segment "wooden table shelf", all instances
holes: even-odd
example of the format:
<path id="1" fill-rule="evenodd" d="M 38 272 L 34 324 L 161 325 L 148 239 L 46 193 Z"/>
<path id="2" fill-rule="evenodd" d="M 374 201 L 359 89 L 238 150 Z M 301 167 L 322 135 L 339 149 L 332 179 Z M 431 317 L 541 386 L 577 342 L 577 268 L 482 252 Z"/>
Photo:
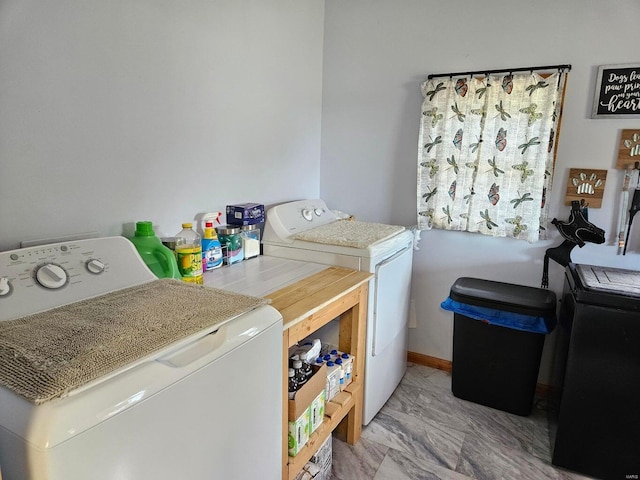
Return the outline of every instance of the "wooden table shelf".
<path id="1" fill-rule="evenodd" d="M 282 314 L 284 323 L 283 342 L 283 480 L 293 480 L 312 456 L 334 430 L 338 429 L 349 444 L 354 444 L 359 440 L 362 427 L 362 413 L 368 282 L 373 274 L 337 267 L 328 267 L 321 271 L 268 295 L 272 302 L 272 306 Z M 287 389 L 288 381 L 288 349 L 339 316 L 339 350 L 352 353 L 355 359 L 352 375 L 352 383 L 333 400 L 327 403 L 327 414 L 323 423 L 311 436 L 304 448 L 294 457 L 288 457 L 288 414 L 287 410 L 288 394 Z"/>
<path id="2" fill-rule="evenodd" d="M 373 273 L 265 256 L 245 261 L 204 274 L 205 285 L 270 299 L 271 305 L 283 315 L 282 416 L 283 421 L 282 458 L 282 479 L 293 480 L 326 439 L 335 431 L 350 444 L 355 444 L 360 438 L 362 423 L 363 393 L 368 286 Z M 339 337 L 338 348 L 353 355 L 355 360 L 352 372 L 352 382 L 331 401 L 327 403 L 324 421 L 312 435 L 307 443 L 295 457 L 288 457 L 288 349 L 339 316 Z"/>

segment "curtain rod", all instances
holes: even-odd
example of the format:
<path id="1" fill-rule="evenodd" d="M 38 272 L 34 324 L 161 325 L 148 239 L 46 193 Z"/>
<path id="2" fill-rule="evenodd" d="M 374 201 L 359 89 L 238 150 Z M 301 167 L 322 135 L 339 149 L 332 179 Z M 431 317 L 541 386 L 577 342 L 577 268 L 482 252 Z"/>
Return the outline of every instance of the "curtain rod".
<path id="1" fill-rule="evenodd" d="M 495 70 L 490 69 L 486 70 L 477 71 L 459 72 L 439 74 L 432 74 L 427 77 L 429 79 L 441 77 L 448 77 L 461 76 L 483 74 L 487 75 L 493 73 L 497 73 L 508 72 L 508 73 L 524 71 L 545 70 L 550 70 L 554 69 L 571 71 L 571 64 L 566 64 L 564 65 L 558 65 L 544 66 L 520 68 L 503 69 Z"/>

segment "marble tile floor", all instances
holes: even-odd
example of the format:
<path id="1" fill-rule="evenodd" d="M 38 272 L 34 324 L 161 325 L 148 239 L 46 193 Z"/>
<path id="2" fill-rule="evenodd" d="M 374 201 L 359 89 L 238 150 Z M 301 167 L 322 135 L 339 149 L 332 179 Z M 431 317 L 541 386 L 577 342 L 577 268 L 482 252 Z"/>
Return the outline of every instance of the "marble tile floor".
<path id="1" fill-rule="evenodd" d="M 448 373 L 420 365 L 410 364 L 397 390 L 370 424 L 363 428 L 361 440 L 353 447 L 333 437 L 333 463 L 331 480 L 459 480 L 468 479 L 491 480 L 539 480 L 552 479 L 567 480 L 590 479 L 588 477 L 552 466 L 547 412 L 537 406 L 529 417 L 522 417 L 456 398 L 451 391 L 451 378 Z"/>

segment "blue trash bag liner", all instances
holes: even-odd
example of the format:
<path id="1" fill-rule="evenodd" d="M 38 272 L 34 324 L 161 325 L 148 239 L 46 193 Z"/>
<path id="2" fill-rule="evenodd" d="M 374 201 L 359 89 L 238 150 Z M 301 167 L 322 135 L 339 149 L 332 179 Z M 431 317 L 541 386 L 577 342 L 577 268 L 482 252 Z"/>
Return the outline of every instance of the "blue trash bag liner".
<path id="1" fill-rule="evenodd" d="M 555 315 L 551 317 L 532 316 L 483 307 L 475 306 L 455 301 L 448 297 L 445 301 L 441 303 L 441 307 L 446 310 L 461 314 L 465 316 L 491 324 L 528 332 L 544 334 L 548 334 L 552 332 L 557 323 Z"/>

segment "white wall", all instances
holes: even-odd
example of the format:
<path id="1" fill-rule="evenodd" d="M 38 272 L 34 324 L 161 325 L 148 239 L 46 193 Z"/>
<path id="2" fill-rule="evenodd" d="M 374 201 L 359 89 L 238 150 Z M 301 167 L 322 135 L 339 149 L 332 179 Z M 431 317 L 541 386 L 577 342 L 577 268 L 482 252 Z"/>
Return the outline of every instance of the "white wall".
<path id="1" fill-rule="evenodd" d="M 621 128 L 638 128 L 637 120 L 589 120 L 597 65 L 638 62 L 640 4 L 635 0 L 596 1 L 562 0 L 469 2 L 462 0 L 325 0 L 304 0 L 56 0 L 0 0 L 0 249 L 16 248 L 20 240 L 88 231 L 117 235 L 137 220 L 153 220 L 158 234 L 172 234 L 199 212 L 222 209 L 228 203 L 255 201 L 267 204 L 320 195 L 333 207 L 354 213 L 359 219 L 409 225 L 415 224 L 417 136 L 421 101 L 419 85 L 429 73 L 563 63 L 572 63 L 558 157 L 552 215 L 565 219 L 569 210 L 560 203 L 570 167 L 610 168 L 603 208 L 591 211 L 591 220 L 611 233 L 615 228 L 617 191 L 622 177 L 612 168 Z M 415 257 L 413 286 L 418 322 L 410 337 L 410 350 L 441 358 L 451 358 L 452 316 L 438 308 L 456 277 L 467 275 L 537 286 L 540 282 L 544 250 L 560 241 L 533 244 L 464 233 L 427 231 Z M 629 255 L 619 258 L 613 244 L 574 249 L 574 261 L 640 268 L 640 227 L 635 228 Z M 559 292 L 563 270 L 552 263 L 551 288 Z"/>
<path id="2" fill-rule="evenodd" d="M 58 0 L 54 2 L 31 0 L 0 0 L 0 250 L 16 248 L 20 240 L 94 231 L 102 235 L 118 235 L 135 220 L 153 220 L 158 234 L 174 234 L 198 213 L 223 209 L 227 203 L 258 202 L 267 204 L 319 195 L 319 174 L 324 0 Z"/>
<path id="3" fill-rule="evenodd" d="M 416 171 L 418 130 L 422 100 L 419 87 L 428 74 L 570 63 L 573 67 L 569 77 L 557 162 L 555 184 L 549 200 L 552 206 L 551 215 L 566 220 L 570 208 L 562 205 L 569 168 L 609 169 L 602 209 L 590 209 L 590 220 L 608 232 L 608 245 L 589 245 L 573 251 L 573 261 L 640 269 L 640 224 L 635 227 L 627 257 L 617 256 L 614 241 L 621 173 L 613 169 L 621 129 L 639 127 L 638 119 L 589 119 L 598 64 L 638 63 L 640 3 L 635 0 L 617 0 L 606 2 L 575 0 L 541 0 L 537 1 L 487 0 L 482 2 L 422 0 L 326 0 L 325 26 L 321 195 L 330 206 L 355 214 L 360 220 L 412 225 L 416 223 Z M 424 233 L 414 263 L 413 289 L 418 327 L 410 331 L 410 351 L 451 360 L 452 350 L 452 314 L 439 308 L 456 277 L 471 276 L 539 287 L 545 249 L 560 243 L 559 239 L 533 244 L 511 239 L 495 239 L 475 234 L 432 230 Z M 551 263 L 551 289 L 561 292 L 563 268 Z M 547 381 L 551 342 L 547 342 L 540 381 Z"/>

